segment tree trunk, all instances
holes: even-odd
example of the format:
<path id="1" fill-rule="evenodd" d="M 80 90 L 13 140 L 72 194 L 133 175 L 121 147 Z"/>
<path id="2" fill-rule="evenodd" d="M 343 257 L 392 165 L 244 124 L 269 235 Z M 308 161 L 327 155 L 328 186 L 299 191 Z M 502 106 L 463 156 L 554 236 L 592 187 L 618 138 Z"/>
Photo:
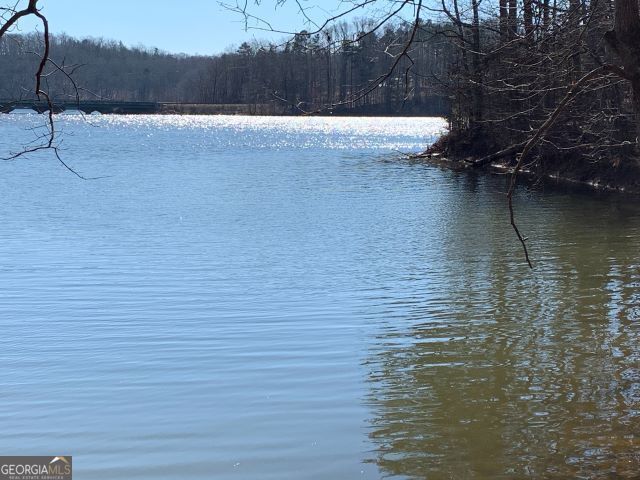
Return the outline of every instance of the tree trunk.
<path id="1" fill-rule="evenodd" d="M 571 33 L 580 43 L 583 37 L 579 34 L 580 30 L 581 4 L 580 0 L 570 0 L 569 23 L 571 29 Z M 575 51 L 572 56 L 572 59 L 574 67 L 574 79 L 578 80 L 582 75 L 581 46 L 579 42 L 575 46 Z"/>
<path id="2" fill-rule="evenodd" d="M 500 0 L 499 7 L 499 27 L 501 40 L 504 42 L 506 41 L 508 34 L 508 5 L 507 0 Z"/>
<path id="3" fill-rule="evenodd" d="M 638 78 L 632 83 L 633 97 L 633 102 L 635 114 L 634 118 L 635 122 L 636 130 L 636 142 L 638 150 L 640 150 L 640 78 Z"/>
<path id="4" fill-rule="evenodd" d="M 517 0 L 508 0 L 509 6 L 508 18 L 509 28 L 509 38 L 514 39 L 517 35 Z"/>
<path id="5" fill-rule="evenodd" d="M 532 35 L 533 33 L 533 13 L 532 0 L 524 0 L 523 5 L 523 18 L 525 33 L 529 41 L 533 41 Z"/>
<path id="6" fill-rule="evenodd" d="M 473 104 L 472 121 L 476 122 L 482 120 L 483 102 L 482 81 L 481 64 L 481 46 L 479 8 L 479 0 L 472 0 L 473 19 L 472 28 L 472 40 L 473 52 L 472 56 L 473 76 L 474 83 L 473 88 Z"/>
<path id="7" fill-rule="evenodd" d="M 640 141 L 640 9 L 638 0 L 615 0 L 615 14 L 614 31 L 609 33 L 606 37 L 612 47 L 619 57 L 627 77 L 630 80 L 633 92 L 633 105 L 635 112 L 636 131 Z"/>

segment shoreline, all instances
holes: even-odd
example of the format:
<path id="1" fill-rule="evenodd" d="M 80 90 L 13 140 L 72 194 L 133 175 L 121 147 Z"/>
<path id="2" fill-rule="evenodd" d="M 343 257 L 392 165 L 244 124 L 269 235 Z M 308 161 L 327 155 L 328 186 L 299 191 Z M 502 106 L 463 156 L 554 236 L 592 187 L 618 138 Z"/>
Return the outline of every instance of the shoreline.
<path id="1" fill-rule="evenodd" d="M 354 107 L 335 106 L 298 108 L 284 103 L 259 103 L 215 104 L 160 102 L 121 101 L 101 100 L 90 101 L 86 100 L 74 101 L 53 99 L 51 103 L 55 114 L 67 111 L 81 111 L 87 114 L 95 112 L 103 114 L 130 115 L 152 114 L 167 115 L 239 115 L 262 116 L 343 116 L 386 117 L 444 117 L 449 113 L 447 109 L 424 106 L 399 109 L 394 109 L 384 105 L 366 105 Z M 30 100 L 0 100 L 0 114 L 8 114 L 14 111 L 31 110 L 41 114 L 50 110 L 50 104 L 46 101 L 34 99 Z"/>
<path id="2" fill-rule="evenodd" d="M 518 178 L 529 185 L 540 184 L 545 187 L 551 185 L 564 188 L 575 189 L 593 194 L 617 194 L 633 196 L 640 196 L 640 166 L 636 165 L 631 162 L 620 162 L 614 165 L 607 165 L 592 163 L 580 158 L 557 159 L 546 163 L 539 157 L 529 165 L 542 165 L 538 168 L 524 168 L 519 171 Z M 511 175 L 515 165 L 515 151 L 508 155 L 500 155 L 496 154 L 487 156 L 474 155 L 470 150 L 465 151 L 465 155 L 446 155 L 446 149 L 447 139 L 445 135 L 433 144 L 426 151 L 408 156 L 411 160 L 423 162 L 458 172 L 462 171 L 483 173 L 495 175 Z M 495 155 L 496 160 L 486 160 Z"/>

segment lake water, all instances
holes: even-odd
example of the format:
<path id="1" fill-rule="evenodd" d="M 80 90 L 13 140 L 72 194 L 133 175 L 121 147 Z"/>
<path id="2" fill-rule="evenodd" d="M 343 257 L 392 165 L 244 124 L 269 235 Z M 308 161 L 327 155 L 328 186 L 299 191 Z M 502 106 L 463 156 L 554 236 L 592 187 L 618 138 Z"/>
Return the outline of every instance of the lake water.
<path id="1" fill-rule="evenodd" d="M 65 161 L 91 180 L 80 180 L 61 167 L 49 152 L 0 165 L 0 449 L 2 454 L 73 455 L 76 479 L 400 479 L 637 478 L 640 462 L 640 210 L 633 199 L 520 190 L 515 209 L 537 268 L 529 271 L 507 218 L 504 177 L 462 175 L 405 160 L 397 151 L 418 151 L 435 140 L 446 124 L 439 118 L 311 118 L 120 116 L 81 117 L 60 115 Z M 0 153 L 33 139 L 42 116 L 0 115 Z"/>

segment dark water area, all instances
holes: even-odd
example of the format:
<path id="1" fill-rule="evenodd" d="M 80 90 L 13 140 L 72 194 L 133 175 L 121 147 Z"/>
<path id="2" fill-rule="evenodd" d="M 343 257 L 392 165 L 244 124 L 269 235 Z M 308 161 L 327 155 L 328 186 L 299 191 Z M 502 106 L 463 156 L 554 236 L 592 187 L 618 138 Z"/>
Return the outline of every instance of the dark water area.
<path id="1" fill-rule="evenodd" d="M 446 122 L 433 118 L 322 118 L 145 116 L 127 117 L 61 115 L 65 160 L 81 173 L 100 180 L 80 181 L 60 167 L 49 153 L 0 164 L 0 327 L 0 448 L 5 454 L 72 454 L 76 479 L 248 479 L 396 478 L 401 479 L 636 478 L 640 469 L 640 208 L 628 198 L 520 190 L 515 201 L 520 227 L 527 234 L 536 269 L 529 271 L 508 221 L 504 177 L 463 175 L 404 160 L 398 151 L 420 151 L 436 139 Z M 13 114 L 0 116 L 0 152 L 31 140 L 42 116 Z"/>

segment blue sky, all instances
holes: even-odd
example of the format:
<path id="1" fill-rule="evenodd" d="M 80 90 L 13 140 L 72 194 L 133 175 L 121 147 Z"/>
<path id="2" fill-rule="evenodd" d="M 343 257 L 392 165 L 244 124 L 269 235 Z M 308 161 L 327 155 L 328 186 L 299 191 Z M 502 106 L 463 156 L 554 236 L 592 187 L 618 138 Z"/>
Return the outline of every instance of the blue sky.
<path id="1" fill-rule="evenodd" d="M 130 46 L 143 45 L 175 53 L 204 54 L 218 53 L 233 45 L 237 46 L 247 39 L 281 39 L 283 35 L 251 30 L 245 31 L 241 16 L 222 7 L 217 0 L 109 0 L 39 0 L 43 13 L 47 16 L 53 33 L 65 33 L 77 37 L 100 37 L 119 40 Z M 255 6 L 253 0 L 249 0 L 251 12 L 273 23 L 273 27 L 289 31 L 298 31 L 306 27 L 295 1 L 291 0 L 283 6 L 275 8 L 276 0 L 262 0 L 261 6 Z M 314 6 L 307 14 L 319 20 L 335 12 L 338 0 L 301 0 L 302 5 Z M 33 22 L 24 22 L 21 26 L 22 32 L 33 28 Z M 234 4 L 235 0 L 226 0 Z"/>

